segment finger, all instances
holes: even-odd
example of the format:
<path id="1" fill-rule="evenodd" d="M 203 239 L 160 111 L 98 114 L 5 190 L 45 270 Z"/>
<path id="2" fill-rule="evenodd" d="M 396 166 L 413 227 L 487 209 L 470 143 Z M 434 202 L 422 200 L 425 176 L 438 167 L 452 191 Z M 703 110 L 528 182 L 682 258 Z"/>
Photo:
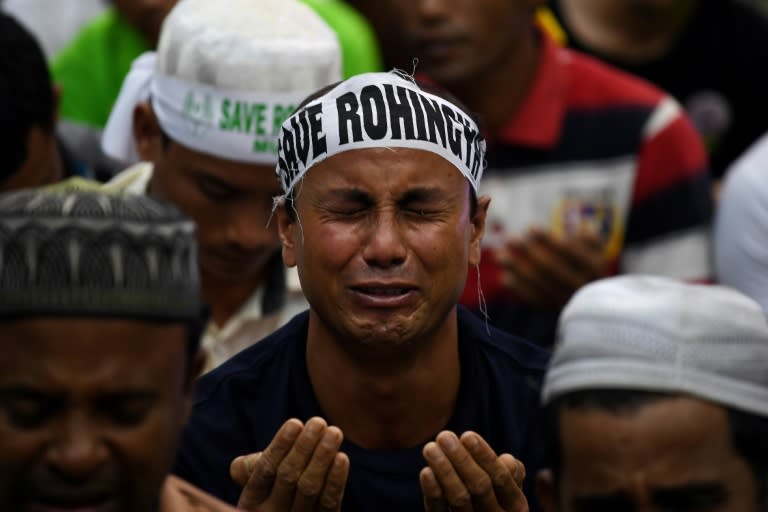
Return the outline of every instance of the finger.
<path id="1" fill-rule="evenodd" d="M 240 508 L 251 508 L 263 502 L 270 496 L 276 477 L 277 469 L 284 458 L 289 452 L 302 431 L 303 425 L 298 419 L 290 419 L 282 425 L 268 447 L 259 454 L 236 458 L 230 466 L 230 472 L 237 482 L 245 480 L 238 504 Z"/>
<path id="2" fill-rule="evenodd" d="M 335 427 L 328 427 L 315 448 L 308 464 L 298 480 L 293 509 L 295 511 L 311 511 L 320 497 L 328 474 L 333 464 L 343 439 L 342 431 Z"/>
<path id="3" fill-rule="evenodd" d="M 522 490 L 526 472 L 523 463 L 509 454 L 503 454 L 498 458 L 508 470 L 514 483 L 511 485 L 506 484 L 497 491 L 500 502 L 505 510 L 528 511 L 528 507 L 527 500 Z"/>
<path id="4" fill-rule="evenodd" d="M 537 279 L 548 283 L 548 287 L 559 293 L 563 290 L 571 292 L 585 283 L 583 269 L 573 265 L 567 244 L 557 240 L 547 234 L 542 235 L 529 238 L 523 246 L 526 256 L 531 262 L 532 271 Z"/>
<path id="5" fill-rule="evenodd" d="M 460 512 L 468 512 L 472 510 L 472 498 L 469 491 L 455 469 L 451 461 L 437 442 L 430 442 L 424 447 L 423 454 L 437 481 L 442 491 L 443 496 L 450 510 Z"/>
<path id="6" fill-rule="evenodd" d="M 581 236 L 574 239 L 575 242 L 569 255 L 574 265 L 578 265 L 586 271 L 590 272 L 595 278 L 604 276 L 608 265 L 608 259 L 606 255 L 605 244 L 601 241 L 596 243 L 588 237 Z"/>
<path id="7" fill-rule="evenodd" d="M 498 502 L 506 510 L 515 510 L 522 505 L 528 506 L 522 491 L 522 484 L 525 477 L 525 468 L 521 462 L 508 454 L 497 457 L 494 451 L 481 436 L 473 432 L 465 432 L 461 438 L 462 443 L 467 449 L 475 460 L 484 470 L 490 476 Z"/>
<path id="8" fill-rule="evenodd" d="M 517 249 L 517 247 L 521 242 L 520 238 L 515 235 L 508 235 L 505 244 L 494 249 L 493 254 L 496 263 L 504 268 L 514 265 L 515 261 L 514 255 Z"/>
<path id="9" fill-rule="evenodd" d="M 263 452 L 257 452 L 249 455 L 236 457 L 232 462 L 230 466 L 230 476 L 241 488 L 245 485 L 253 472 L 257 463 Z"/>
<path id="10" fill-rule="evenodd" d="M 518 257 L 517 263 L 513 266 L 509 267 L 504 275 L 504 284 L 515 292 L 518 297 L 527 303 L 542 308 L 547 309 L 560 308 L 561 294 L 552 288 L 548 280 L 541 276 L 532 263 L 526 258 Z"/>
<path id="11" fill-rule="evenodd" d="M 325 484 L 319 502 L 319 509 L 324 512 L 336 512 L 340 511 L 350 467 L 349 457 L 343 453 L 337 453 L 334 458 L 333 463 L 327 476 Z"/>
<path id="12" fill-rule="evenodd" d="M 471 453 L 453 432 L 443 431 L 437 437 L 437 443 L 448 457 L 464 486 L 469 492 L 472 503 L 478 505 L 481 510 L 497 510 L 499 506 L 494 492 L 493 485 L 490 475 L 484 468 L 480 466 Z M 483 454 L 495 459 L 495 453 L 486 445 L 488 453 Z"/>
<path id="13" fill-rule="evenodd" d="M 499 459 L 508 469 L 513 478 L 520 488 L 521 487 L 527 474 L 524 464 L 519 460 L 509 454 L 502 454 Z"/>
<path id="14" fill-rule="evenodd" d="M 553 252 L 559 255 L 560 259 L 581 275 L 589 276 L 591 280 L 602 275 L 606 264 L 604 249 L 604 244 L 596 234 L 589 232 L 565 238 L 557 237 L 549 233 L 534 230 L 532 237 L 540 244 L 546 246 Z"/>
<path id="15" fill-rule="evenodd" d="M 430 466 L 422 469 L 419 476 L 424 502 L 425 512 L 443 512 L 448 510 L 447 504 L 443 496 L 442 490 Z"/>
<path id="16" fill-rule="evenodd" d="M 278 467 L 271 496 L 270 496 L 278 510 L 290 510 L 295 498 L 298 483 L 327 427 L 326 421 L 318 417 L 309 419 L 289 452 L 284 458 Z"/>

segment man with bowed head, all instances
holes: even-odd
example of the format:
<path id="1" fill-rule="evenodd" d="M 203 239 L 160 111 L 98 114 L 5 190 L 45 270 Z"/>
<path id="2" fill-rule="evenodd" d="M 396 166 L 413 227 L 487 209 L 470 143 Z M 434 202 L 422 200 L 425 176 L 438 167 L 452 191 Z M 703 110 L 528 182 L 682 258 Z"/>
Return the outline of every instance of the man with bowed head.
<path id="1" fill-rule="evenodd" d="M 381 40 L 386 64 L 410 69 L 417 58 L 417 71 L 451 92 L 482 118 L 488 145 L 488 166 L 481 189 L 494 200 L 488 215 L 482 262 L 472 270 L 461 303 L 478 311 L 485 310 L 493 325 L 551 348 L 560 311 L 572 294 L 582 286 L 605 275 L 646 273 L 696 281 L 709 279 L 711 272 L 708 225 L 712 209 L 704 144 L 675 99 L 646 83 L 560 45 L 535 24 L 534 12 L 543 0 L 348 0 L 369 18 Z"/>
<path id="2" fill-rule="evenodd" d="M 197 222 L 202 297 L 211 309 L 211 319 L 204 334 L 203 344 L 209 352 L 208 370 L 274 330 L 307 306 L 296 279 L 290 279 L 281 260 L 277 229 L 270 219 L 273 197 L 281 193 L 273 172 L 277 159 L 276 142 L 281 124 L 306 95 L 341 78 L 341 54 L 335 34 L 313 10 L 296 0 L 231 0 L 224 2 L 186 0 L 175 5 L 163 24 L 157 52 L 143 55 L 134 63 L 102 138 L 105 152 L 123 161 L 139 156 L 144 161 L 121 172 L 105 187 L 169 200 Z"/>
<path id="3" fill-rule="evenodd" d="M 193 383 L 205 360 L 199 348 L 202 320 L 193 223 L 174 208 L 143 196 L 109 196 L 92 192 L 59 188 L 24 190 L 0 195 L 0 469 L 0 510 L 10 512 L 109 512 L 223 512 L 235 509 L 168 474 L 176 454 L 182 427 L 190 411 Z"/>
<path id="4" fill-rule="evenodd" d="M 485 144 L 474 121 L 455 102 L 423 89 L 409 77 L 394 72 L 363 74 L 314 94 L 284 125 L 280 137 L 278 173 L 285 193 L 276 209 L 284 261 L 296 268 L 311 309 L 201 379 L 191 421 L 184 435 L 175 473 L 248 510 L 439 510 L 520 511 L 529 508 L 521 487 L 526 467 L 534 471 L 539 463 L 536 422 L 539 387 L 547 356 L 532 344 L 492 328 L 457 305 L 470 264 L 478 264 L 489 198 L 476 196 L 485 161 Z"/>
<path id="5" fill-rule="evenodd" d="M 548 512 L 629 512 L 640 511 L 735 512 L 762 512 L 768 509 L 768 344 L 768 322 L 758 303 L 728 287 L 688 284 L 666 278 L 646 276 L 625 276 L 597 281 L 581 289 L 567 305 L 559 322 L 558 340 L 545 381 L 543 399 L 546 407 L 552 470 L 539 473 L 537 486 L 543 508 Z"/>

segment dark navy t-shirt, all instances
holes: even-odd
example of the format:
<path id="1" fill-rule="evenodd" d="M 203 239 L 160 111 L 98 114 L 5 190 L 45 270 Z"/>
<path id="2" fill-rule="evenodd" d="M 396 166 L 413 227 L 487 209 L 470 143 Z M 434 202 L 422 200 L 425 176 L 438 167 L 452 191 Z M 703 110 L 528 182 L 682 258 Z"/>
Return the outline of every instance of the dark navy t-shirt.
<path id="1" fill-rule="evenodd" d="M 324 416 L 316 400 L 309 378 L 305 359 L 308 317 L 306 311 L 265 339 L 240 353 L 199 380 L 192 416 L 184 432 L 180 452 L 174 472 L 191 483 L 235 505 L 241 490 L 230 478 L 229 465 L 236 456 L 264 450 L 284 421 L 294 417 L 304 421 L 314 416 Z M 510 453 L 525 462 L 531 484 L 542 457 L 538 426 L 540 386 L 548 355 L 535 345 L 490 327 L 471 313 L 460 308 L 458 315 L 461 379 L 455 412 L 445 428 L 460 434 L 469 429 L 478 432 L 497 453 Z M 343 504 L 343 511 L 399 511 L 424 510 L 418 475 L 425 463 L 421 453 L 422 445 L 403 450 L 383 451 L 366 450 L 345 440 L 341 450 L 349 456 L 351 467 Z"/>

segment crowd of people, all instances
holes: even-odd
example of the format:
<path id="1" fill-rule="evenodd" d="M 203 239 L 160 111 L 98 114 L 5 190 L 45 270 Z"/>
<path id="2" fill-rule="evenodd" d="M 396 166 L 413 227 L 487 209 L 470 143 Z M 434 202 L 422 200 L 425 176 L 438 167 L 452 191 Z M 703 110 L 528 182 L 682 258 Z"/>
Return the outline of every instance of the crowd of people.
<path id="1" fill-rule="evenodd" d="M 121 0 L 88 6 L 90 19 L 63 1 L 61 21 L 80 19 L 66 42 L 45 42 L 34 19 L 57 14 L 0 3 L 0 511 L 471 511 L 494 512 L 768 511 L 768 135 L 767 16 L 758 7 L 738 0 Z"/>

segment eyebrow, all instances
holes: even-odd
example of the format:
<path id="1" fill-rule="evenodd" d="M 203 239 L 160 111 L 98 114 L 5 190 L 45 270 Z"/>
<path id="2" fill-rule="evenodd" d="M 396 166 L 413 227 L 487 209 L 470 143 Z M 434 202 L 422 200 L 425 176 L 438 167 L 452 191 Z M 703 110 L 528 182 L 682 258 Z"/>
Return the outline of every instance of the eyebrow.
<path id="1" fill-rule="evenodd" d="M 332 189 L 322 196 L 321 199 L 325 201 L 330 200 L 335 200 L 357 202 L 371 202 L 371 198 L 369 194 L 358 188 L 339 188 L 335 189 Z"/>
<path id="2" fill-rule="evenodd" d="M 658 489 L 653 492 L 653 502 L 668 508 L 677 509 L 689 504 L 697 504 L 710 506 L 723 504 L 727 502 L 730 495 L 726 487 L 722 483 L 716 482 L 695 482 L 676 487 Z"/>
<path id="3" fill-rule="evenodd" d="M 673 510 L 688 510 L 691 506 L 708 507 L 725 504 L 728 500 L 729 494 L 724 485 L 716 482 L 696 482 L 674 487 L 657 489 L 652 492 L 652 501 L 654 505 Z M 575 512 L 628 512 L 635 509 L 634 505 L 630 496 L 622 491 L 610 494 L 600 495 L 583 495 L 575 497 L 571 500 L 571 506 Z"/>
<path id="4" fill-rule="evenodd" d="M 407 190 L 400 199 L 399 202 L 403 203 L 414 202 L 429 202 L 443 200 L 446 198 L 445 191 L 435 187 L 419 187 L 417 188 Z"/>
<path id="5" fill-rule="evenodd" d="M 16 385 L 12 386 L 0 387 L 0 399 L 20 399 L 43 400 L 54 398 L 60 398 L 66 395 L 65 393 L 59 392 L 51 392 L 30 387 Z"/>
<path id="6" fill-rule="evenodd" d="M 571 499 L 571 508 L 576 512 L 628 512 L 633 510 L 634 506 L 629 496 L 621 491 L 609 494 L 581 495 Z"/>
<path id="7" fill-rule="evenodd" d="M 66 400 L 67 396 L 67 391 L 47 391 L 21 386 L 8 386 L 10 387 L 0 388 L 0 400 L 25 400 L 44 401 L 49 402 Z M 117 389 L 113 390 L 101 391 L 92 395 L 98 400 L 122 400 L 151 399 L 157 396 L 158 393 L 150 390 L 140 389 Z"/>
<path id="8" fill-rule="evenodd" d="M 427 201 L 425 202 L 440 200 L 444 199 L 446 195 L 444 191 L 437 187 L 418 187 L 407 190 L 397 198 L 397 202 L 402 203 L 418 201 Z M 370 194 L 359 188 L 351 187 L 349 188 L 339 188 L 330 190 L 324 195 L 324 199 L 353 201 L 360 202 L 372 202 Z"/>

